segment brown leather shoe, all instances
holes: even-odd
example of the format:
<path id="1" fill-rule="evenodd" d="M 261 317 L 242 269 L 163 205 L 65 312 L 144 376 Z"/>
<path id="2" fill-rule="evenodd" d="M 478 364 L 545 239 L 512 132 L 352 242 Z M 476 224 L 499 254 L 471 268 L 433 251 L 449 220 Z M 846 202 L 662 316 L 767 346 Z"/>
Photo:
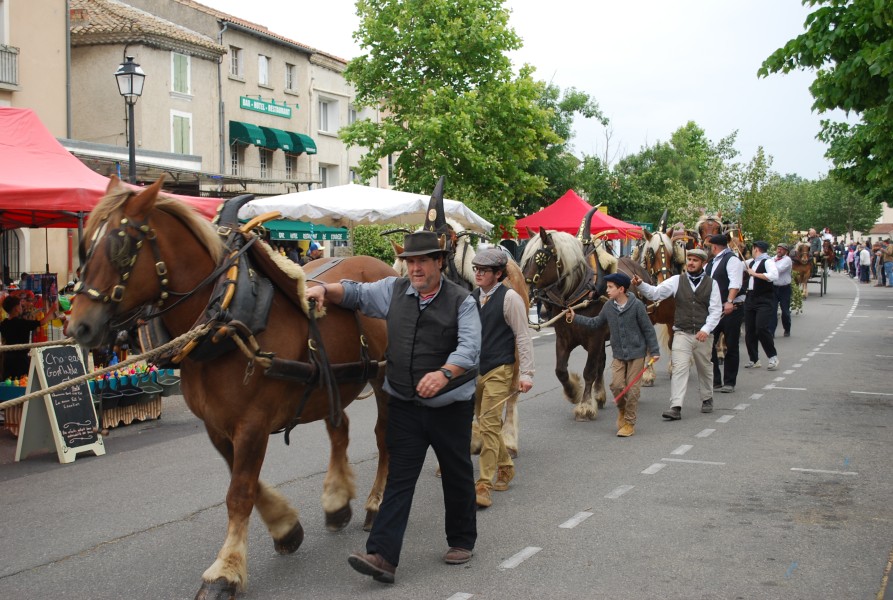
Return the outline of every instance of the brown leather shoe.
<path id="1" fill-rule="evenodd" d="M 505 466 L 503 467 L 498 467 L 496 479 L 493 485 L 493 491 L 507 491 L 510 483 L 514 477 L 515 473 L 513 466 Z"/>
<path id="2" fill-rule="evenodd" d="M 476 486 L 476 503 L 478 507 L 483 508 L 491 506 L 492 504 L 490 489 L 485 483 L 481 483 Z"/>
<path id="3" fill-rule="evenodd" d="M 451 547 L 443 556 L 444 562 L 448 564 L 463 564 L 467 562 L 472 558 L 473 554 L 472 550 L 456 547 Z"/>
<path id="4" fill-rule="evenodd" d="M 357 571 L 362 574 L 372 576 L 373 579 L 380 582 L 392 584 L 395 579 L 395 566 L 391 564 L 377 554 L 369 554 L 358 552 L 351 554 L 348 559 L 348 563 Z"/>

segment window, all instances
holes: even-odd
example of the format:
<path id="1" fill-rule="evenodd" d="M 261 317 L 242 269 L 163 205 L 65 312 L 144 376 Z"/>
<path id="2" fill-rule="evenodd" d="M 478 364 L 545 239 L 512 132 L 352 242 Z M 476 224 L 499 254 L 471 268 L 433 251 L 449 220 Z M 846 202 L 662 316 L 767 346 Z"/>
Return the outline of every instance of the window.
<path id="1" fill-rule="evenodd" d="M 190 94 L 190 57 L 181 53 L 171 52 L 172 62 L 172 83 L 171 88 L 173 92 L 184 94 Z"/>
<path id="2" fill-rule="evenodd" d="M 271 58 L 264 55 L 258 55 L 258 85 L 270 86 L 270 66 Z"/>
<path id="3" fill-rule="evenodd" d="M 358 118 L 358 114 L 356 109 L 354 106 L 350 106 L 348 112 L 348 124 L 350 125 L 356 122 Z"/>
<path id="4" fill-rule="evenodd" d="M 230 46 L 230 76 L 239 78 L 243 78 L 243 70 L 242 49 L 234 46 Z"/>
<path id="5" fill-rule="evenodd" d="M 243 147 L 239 144 L 232 144 L 230 147 L 230 175 L 239 176 L 242 174 L 243 154 Z"/>
<path id="6" fill-rule="evenodd" d="M 325 166 L 320 166 L 319 171 L 320 187 L 324 188 L 328 187 L 328 182 L 329 168 Z"/>
<path id="7" fill-rule="evenodd" d="M 285 90 L 297 90 L 297 75 L 296 66 L 292 64 L 286 63 L 285 68 Z"/>
<path id="8" fill-rule="evenodd" d="M 260 178 L 263 179 L 271 177 L 272 155 L 272 151 L 264 148 L 259 148 L 260 172 Z"/>
<path id="9" fill-rule="evenodd" d="M 388 186 L 392 188 L 394 187 L 396 182 L 396 178 L 394 166 L 394 159 L 393 154 L 389 154 L 387 158 L 388 174 Z"/>
<path id="10" fill-rule="evenodd" d="M 335 132 L 339 129 L 338 116 L 338 102 L 333 100 L 325 99 L 320 99 L 319 104 L 319 130 L 326 132 Z"/>
<path id="11" fill-rule="evenodd" d="M 192 115 L 188 113 L 184 113 L 177 111 L 171 111 L 171 130 L 172 134 L 171 151 L 180 154 L 191 154 L 191 146 L 192 138 L 191 125 Z"/>
<path id="12" fill-rule="evenodd" d="M 356 168 L 351 168 L 349 171 L 349 178 L 348 176 L 349 183 L 357 183 L 361 184 L 363 183 L 360 179 Z"/>
<path id="13" fill-rule="evenodd" d="M 295 155 L 285 154 L 285 179 L 293 179 L 297 170 L 296 168 L 297 164 L 297 158 Z"/>

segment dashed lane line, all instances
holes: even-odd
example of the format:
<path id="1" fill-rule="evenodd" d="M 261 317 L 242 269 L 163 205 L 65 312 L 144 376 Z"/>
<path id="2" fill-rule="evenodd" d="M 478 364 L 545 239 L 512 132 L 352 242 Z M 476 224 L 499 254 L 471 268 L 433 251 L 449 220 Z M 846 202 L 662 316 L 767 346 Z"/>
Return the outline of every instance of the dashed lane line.
<path id="1" fill-rule="evenodd" d="M 655 463 L 650 466 L 641 472 L 642 474 L 651 475 L 655 474 L 664 468 L 666 465 L 662 463 Z"/>
<path id="2" fill-rule="evenodd" d="M 893 393 L 876 392 L 862 391 L 850 391 L 851 394 L 866 395 L 892 396 L 893 396 Z"/>
<path id="3" fill-rule="evenodd" d="M 459 593 L 454 594 L 447 599 L 448 600 L 468 600 L 473 597 L 473 594 L 459 592 Z"/>
<path id="4" fill-rule="evenodd" d="M 727 463 L 723 462 L 706 461 L 696 460 L 681 459 L 667 458 L 661 458 L 662 461 L 671 462 L 683 463 L 690 464 L 695 464 L 714 465 L 723 466 Z"/>
<path id="5" fill-rule="evenodd" d="M 713 434 L 716 430 L 717 429 L 712 429 L 708 428 L 701 431 L 695 435 L 695 437 L 700 438 L 704 438 L 708 437 Z"/>
<path id="6" fill-rule="evenodd" d="M 736 415 L 723 415 L 716 420 L 717 423 L 727 423 L 732 420 L 735 416 Z"/>
<path id="7" fill-rule="evenodd" d="M 539 547 L 527 547 L 522 550 L 499 565 L 499 569 L 513 569 L 543 549 Z"/>
<path id="8" fill-rule="evenodd" d="M 623 485 L 616 488 L 604 497 L 608 499 L 616 499 L 620 497 L 626 493 L 636 487 L 632 485 Z"/>
<path id="9" fill-rule="evenodd" d="M 693 448 L 693 445 L 683 444 L 685 445 L 681 445 L 672 451 L 671 452 L 672 455 L 683 455 Z"/>
<path id="10" fill-rule="evenodd" d="M 748 404 L 739 404 L 732 409 L 742 411 L 746 409 L 751 405 Z"/>
<path id="11" fill-rule="evenodd" d="M 854 476 L 858 475 L 858 472 L 849 471 L 845 471 L 825 470 L 819 469 L 799 468 L 793 467 L 789 470 L 799 472 L 821 474 L 843 475 L 850 476 Z"/>
<path id="12" fill-rule="evenodd" d="M 571 529 L 575 527 L 593 515 L 595 513 L 583 511 L 578 513 L 570 519 L 559 525 L 559 528 Z"/>

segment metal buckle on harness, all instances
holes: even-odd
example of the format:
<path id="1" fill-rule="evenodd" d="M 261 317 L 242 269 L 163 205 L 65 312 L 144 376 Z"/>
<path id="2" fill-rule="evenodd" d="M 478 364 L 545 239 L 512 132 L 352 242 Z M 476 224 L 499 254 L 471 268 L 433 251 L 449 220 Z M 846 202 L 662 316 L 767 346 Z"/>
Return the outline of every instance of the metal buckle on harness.
<path id="1" fill-rule="evenodd" d="M 124 293 L 126 289 L 125 286 L 119 284 L 114 287 L 109 297 L 110 300 L 117 303 L 122 301 Z"/>

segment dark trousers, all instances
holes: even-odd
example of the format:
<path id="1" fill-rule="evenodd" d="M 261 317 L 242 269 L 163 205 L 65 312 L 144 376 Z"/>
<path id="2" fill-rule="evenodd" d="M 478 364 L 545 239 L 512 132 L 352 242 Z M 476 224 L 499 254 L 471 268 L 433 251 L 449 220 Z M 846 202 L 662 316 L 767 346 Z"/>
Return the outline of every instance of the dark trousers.
<path id="1" fill-rule="evenodd" d="M 774 343 L 774 334 L 770 328 L 774 306 L 774 299 L 772 295 L 758 296 L 753 296 L 749 294 L 745 302 L 744 316 L 745 332 L 745 344 L 749 358 L 753 362 L 758 361 L 758 342 L 769 359 L 777 355 Z"/>
<path id="2" fill-rule="evenodd" d="M 721 385 L 735 386 L 739 367 L 739 354 L 740 334 L 743 315 L 743 311 L 739 304 L 730 314 L 723 316 L 713 332 L 713 339 L 712 358 L 714 377 L 714 386 Z M 717 352 L 717 345 L 720 333 L 724 334 L 726 350 L 722 371 L 720 370 Z"/>
<path id="3" fill-rule="evenodd" d="M 774 335 L 777 328 L 778 317 L 777 313 L 780 306 L 781 310 L 781 320 L 784 332 L 788 334 L 791 330 L 791 316 L 790 312 L 791 292 L 791 284 L 783 286 L 774 286 L 774 296 L 775 300 L 770 325 L 770 329 Z"/>
<path id="4" fill-rule="evenodd" d="M 387 481 L 379 513 L 375 519 L 366 547 L 368 553 L 377 553 L 394 566 L 398 565 L 415 489 L 429 446 L 433 448 L 441 467 L 445 514 L 445 528 L 448 547 L 473 549 L 477 538 L 474 470 L 469 452 L 474 400 L 454 402 L 441 408 L 426 408 L 409 401 L 390 399 L 386 441 L 390 455 Z"/>

